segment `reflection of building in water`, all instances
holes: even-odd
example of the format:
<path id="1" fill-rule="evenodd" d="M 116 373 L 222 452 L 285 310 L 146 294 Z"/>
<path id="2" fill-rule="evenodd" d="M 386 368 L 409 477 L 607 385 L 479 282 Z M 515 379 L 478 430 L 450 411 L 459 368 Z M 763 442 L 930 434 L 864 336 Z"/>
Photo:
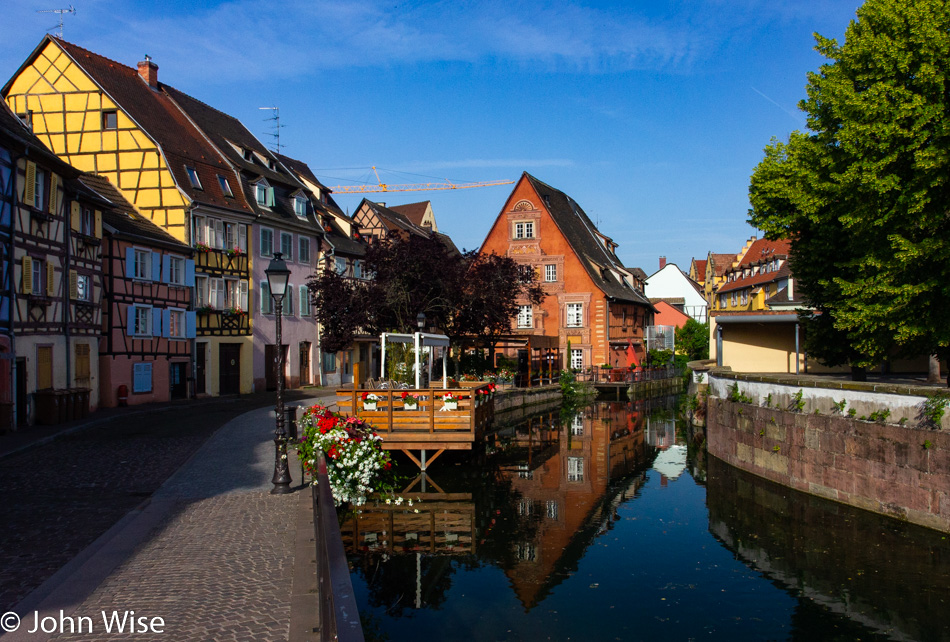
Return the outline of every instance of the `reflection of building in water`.
<path id="1" fill-rule="evenodd" d="M 511 542 L 514 565 L 505 571 L 517 595 L 527 609 L 536 606 L 551 589 L 562 581 L 593 539 L 609 527 L 619 503 L 634 493 L 645 478 L 641 475 L 611 488 L 611 480 L 620 480 L 647 463 L 640 414 L 632 404 L 612 403 L 577 414 L 562 425 L 544 460 L 535 451 L 531 463 L 506 461 L 499 474 L 508 479 L 518 498 L 517 514 L 537 525 L 530 540 Z"/>
<path id="2" fill-rule="evenodd" d="M 687 462 L 687 447 L 684 445 L 673 445 L 658 453 L 653 463 L 653 469 L 661 473 L 661 484 L 665 484 L 667 480 L 675 480 L 686 470 Z"/>
<path id="3" fill-rule="evenodd" d="M 672 417 L 668 418 L 648 417 L 646 421 L 645 435 L 646 443 L 649 445 L 662 450 L 674 445 L 676 440 L 676 432 L 675 421 Z"/>
<path id="4" fill-rule="evenodd" d="M 348 553 L 375 552 L 398 553 L 421 552 L 439 555 L 475 553 L 474 526 L 475 509 L 471 493 L 412 493 L 411 497 L 422 499 L 411 507 L 406 504 L 397 505 L 364 506 L 362 511 L 349 517 L 340 525 L 344 545 Z"/>

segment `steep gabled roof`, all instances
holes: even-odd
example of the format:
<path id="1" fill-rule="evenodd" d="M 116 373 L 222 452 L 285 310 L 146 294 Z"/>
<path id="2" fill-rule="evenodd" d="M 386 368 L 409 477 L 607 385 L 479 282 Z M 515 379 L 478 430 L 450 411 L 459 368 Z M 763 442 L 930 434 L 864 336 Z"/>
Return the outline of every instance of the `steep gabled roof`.
<path id="1" fill-rule="evenodd" d="M 332 191 L 321 182 L 313 173 L 309 166 L 304 162 L 282 154 L 276 153 L 275 155 L 282 164 L 297 175 L 302 180 L 316 185 L 322 192 L 325 197 L 325 201 L 321 200 L 317 200 L 314 204 L 315 209 L 322 212 L 328 212 L 351 221 L 351 217 L 347 216 L 331 196 Z"/>
<path id="2" fill-rule="evenodd" d="M 112 207 L 102 210 L 103 224 L 121 234 L 125 234 L 177 249 L 184 254 L 192 254 L 191 248 L 178 240 L 167 232 L 139 214 L 135 207 L 104 177 L 91 174 L 82 174 L 78 180 Z"/>
<path id="3" fill-rule="evenodd" d="M 430 206 L 430 201 L 424 201 L 422 202 L 391 206 L 389 209 L 405 216 L 410 222 L 419 227 L 423 227 L 422 222 L 425 214 Z"/>
<path id="4" fill-rule="evenodd" d="M 529 182 L 542 201 L 541 206 L 545 207 L 584 267 L 592 281 L 609 297 L 619 300 L 643 304 L 653 308 L 645 296 L 623 280 L 626 270 L 615 254 L 600 239 L 608 238 L 598 232 L 596 227 L 579 205 L 567 195 L 525 172 L 523 175 Z"/>
<path id="5" fill-rule="evenodd" d="M 785 261 L 778 270 L 770 272 L 761 272 L 758 274 L 722 283 L 715 293 L 726 293 L 754 286 L 757 286 L 782 279 L 788 278 L 791 274 L 787 261 Z"/>
<path id="6" fill-rule="evenodd" d="M 745 267 L 770 261 L 774 258 L 786 258 L 790 250 L 790 241 L 786 240 L 779 240 L 759 239 L 753 243 L 743 257 L 736 269 L 742 269 Z"/>
<path id="7" fill-rule="evenodd" d="M 722 277 L 728 269 L 730 269 L 737 256 L 736 254 L 720 253 L 709 253 L 709 260 L 711 260 L 713 264 L 714 273 L 716 277 Z"/>
<path id="8" fill-rule="evenodd" d="M 139 75 L 137 70 L 94 53 L 59 38 L 47 35 L 34 53 L 34 59 L 48 41 L 56 44 L 160 147 L 179 188 L 196 202 L 250 213 L 251 209 L 241 193 L 235 192 L 233 198 L 226 198 L 218 183 L 217 174 L 231 174 L 231 169 L 219 152 L 211 145 L 165 92 L 167 86 L 159 82 L 156 89 L 149 86 Z M 196 168 L 202 189 L 192 187 L 185 165 Z"/>
<path id="9" fill-rule="evenodd" d="M 705 278 L 707 259 L 697 259 L 693 258 L 693 266 L 697 275 L 702 275 L 702 278 Z"/>
<path id="10" fill-rule="evenodd" d="M 31 159 L 67 178 L 77 177 L 81 172 L 61 159 L 45 146 L 41 140 L 33 134 L 27 126 L 14 114 L 5 101 L 0 100 L 0 139 L 5 139 L 24 151 L 28 150 Z"/>
<path id="11" fill-rule="evenodd" d="M 374 213 L 384 227 L 389 231 L 399 230 L 411 234 L 419 235 L 427 238 L 432 234 L 430 230 L 416 225 L 403 214 L 387 207 L 379 203 L 374 202 L 364 198 L 357 210 L 358 211 L 362 209 L 364 205 Z"/>

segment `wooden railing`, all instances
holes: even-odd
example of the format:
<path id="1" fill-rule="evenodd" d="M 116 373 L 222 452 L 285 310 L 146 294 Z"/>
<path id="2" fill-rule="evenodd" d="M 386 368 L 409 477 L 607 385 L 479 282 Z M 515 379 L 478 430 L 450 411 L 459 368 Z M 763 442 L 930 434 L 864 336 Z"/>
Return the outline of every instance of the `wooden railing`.
<path id="1" fill-rule="evenodd" d="M 199 335 L 243 335 L 250 334 L 250 315 L 245 312 L 237 314 L 226 314 L 222 311 L 215 310 L 207 311 L 199 310 L 196 316 L 197 324 L 197 331 Z"/>
<path id="2" fill-rule="evenodd" d="M 324 456 L 318 453 L 317 483 L 312 487 L 317 576 L 317 595 L 320 625 L 318 639 L 324 641 L 339 640 L 345 642 L 362 642 L 364 638 L 331 489 Z"/>
<path id="3" fill-rule="evenodd" d="M 436 446 L 446 449 L 469 449 L 474 441 L 476 431 L 492 421 L 494 414 L 494 404 L 488 392 L 488 384 L 480 383 L 476 386 L 449 389 L 435 388 L 411 389 L 385 389 L 379 390 L 357 389 L 337 391 L 337 404 L 341 412 L 353 416 L 357 416 L 373 425 L 383 439 L 383 447 L 389 449 L 424 449 Z M 419 395 L 419 402 L 415 408 L 407 407 L 402 396 L 404 392 Z M 364 393 L 376 395 L 379 399 L 374 410 L 368 410 L 362 397 Z M 448 392 L 459 399 L 457 409 L 448 410 L 443 398 Z"/>
<path id="4" fill-rule="evenodd" d="M 592 367 L 575 374 L 577 380 L 595 383 L 633 383 L 673 378 L 682 376 L 682 369 L 678 369 L 673 366 L 638 368 L 634 370 L 627 368 L 610 368 Z"/>

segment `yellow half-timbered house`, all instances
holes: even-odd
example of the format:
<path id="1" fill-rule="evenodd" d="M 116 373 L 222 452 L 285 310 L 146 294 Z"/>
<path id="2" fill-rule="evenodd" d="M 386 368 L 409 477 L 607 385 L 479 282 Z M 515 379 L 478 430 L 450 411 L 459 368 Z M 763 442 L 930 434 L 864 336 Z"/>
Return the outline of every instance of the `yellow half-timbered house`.
<path id="1" fill-rule="evenodd" d="M 198 325 L 195 349 L 194 393 L 210 395 L 251 392 L 253 385 L 252 325 L 247 300 L 252 266 L 248 246 L 254 211 L 246 200 L 238 172 L 178 106 L 158 78 L 158 66 L 147 57 L 133 69 L 48 34 L 1 91 L 11 110 L 31 125 L 34 134 L 58 156 L 78 169 L 105 177 L 147 218 L 177 239 L 196 248 L 196 276 L 209 287 L 197 293 Z"/>

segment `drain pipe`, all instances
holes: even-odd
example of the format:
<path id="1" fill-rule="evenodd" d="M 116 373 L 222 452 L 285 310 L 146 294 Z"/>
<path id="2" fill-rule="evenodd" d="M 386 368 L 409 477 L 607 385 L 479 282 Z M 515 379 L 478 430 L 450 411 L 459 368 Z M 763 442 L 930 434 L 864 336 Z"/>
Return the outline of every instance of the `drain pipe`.
<path id="1" fill-rule="evenodd" d="M 723 348 L 722 329 L 722 325 L 717 325 L 716 332 L 717 330 L 717 344 L 716 342 L 717 350 L 717 366 L 721 367 L 723 364 L 723 359 L 722 352 Z"/>
<path id="2" fill-rule="evenodd" d="M 795 357 L 796 355 L 795 369 L 796 375 L 800 374 L 800 332 L 799 334 L 800 324 L 796 321 L 795 328 Z"/>

